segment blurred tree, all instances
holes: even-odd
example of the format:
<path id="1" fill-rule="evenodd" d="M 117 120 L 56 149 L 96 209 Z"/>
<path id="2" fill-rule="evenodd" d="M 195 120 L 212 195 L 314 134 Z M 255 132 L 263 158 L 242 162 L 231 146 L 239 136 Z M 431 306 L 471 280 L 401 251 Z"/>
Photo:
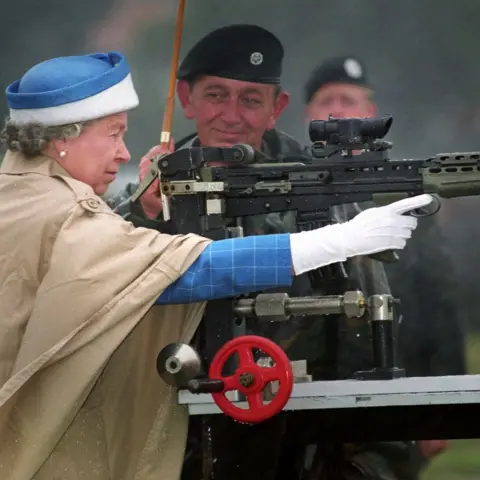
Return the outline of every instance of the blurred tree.
<path id="1" fill-rule="evenodd" d="M 68 7 L 65 1 L 57 0 L 17 0 L 15 1 L 2 2 L 4 7 L 2 11 L 2 26 L 0 30 L 0 42 L 3 46 L 1 54 L 0 84 L 4 88 L 13 81 L 17 79 L 29 68 L 35 64 L 52 57 L 85 53 L 85 35 L 88 28 L 96 18 L 103 15 L 112 5 L 114 0 L 83 0 L 79 2 L 68 2 Z M 0 101 L 0 111 L 2 118 L 9 114 L 3 94 Z"/>

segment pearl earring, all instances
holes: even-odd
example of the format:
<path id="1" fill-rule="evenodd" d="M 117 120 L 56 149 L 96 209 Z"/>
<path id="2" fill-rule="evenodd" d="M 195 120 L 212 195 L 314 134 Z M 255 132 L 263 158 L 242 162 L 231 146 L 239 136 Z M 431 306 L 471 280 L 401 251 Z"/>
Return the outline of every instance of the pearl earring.
<path id="1" fill-rule="evenodd" d="M 65 150 L 63 150 L 59 152 L 60 159 L 61 158 L 65 158 L 67 154 L 67 151 Z"/>

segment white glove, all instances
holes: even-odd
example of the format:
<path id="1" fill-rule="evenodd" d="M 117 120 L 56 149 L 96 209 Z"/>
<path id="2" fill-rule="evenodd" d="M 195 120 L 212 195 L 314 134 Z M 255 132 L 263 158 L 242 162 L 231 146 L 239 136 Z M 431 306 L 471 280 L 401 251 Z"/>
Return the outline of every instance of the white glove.
<path id="1" fill-rule="evenodd" d="M 428 205 L 433 199 L 432 195 L 425 194 L 398 201 L 389 205 L 365 210 L 346 223 L 331 225 L 311 231 L 290 234 L 292 264 L 296 275 L 330 264 L 344 261 L 348 258 L 360 255 L 367 255 L 392 249 L 403 249 L 417 226 L 417 218 L 403 215 L 405 213 Z"/>

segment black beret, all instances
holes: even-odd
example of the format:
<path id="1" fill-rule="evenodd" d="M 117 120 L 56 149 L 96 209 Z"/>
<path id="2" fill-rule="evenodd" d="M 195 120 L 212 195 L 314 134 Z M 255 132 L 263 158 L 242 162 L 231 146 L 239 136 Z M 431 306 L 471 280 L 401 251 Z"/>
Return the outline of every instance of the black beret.
<path id="1" fill-rule="evenodd" d="M 284 51 L 282 44 L 277 37 L 265 29 L 258 26 L 241 24 L 226 26 L 209 33 L 197 43 L 193 47 L 187 54 L 180 66 L 177 73 L 177 79 L 189 80 L 201 75 L 208 75 L 257 83 L 274 84 L 280 84 Z"/>
<path id="2" fill-rule="evenodd" d="M 323 86 L 330 83 L 345 83 L 357 85 L 369 88 L 365 68 L 359 59 L 352 56 L 342 56 L 340 57 L 334 57 L 327 60 L 318 66 L 310 75 L 305 86 L 305 102 L 308 104 L 317 91 Z"/>

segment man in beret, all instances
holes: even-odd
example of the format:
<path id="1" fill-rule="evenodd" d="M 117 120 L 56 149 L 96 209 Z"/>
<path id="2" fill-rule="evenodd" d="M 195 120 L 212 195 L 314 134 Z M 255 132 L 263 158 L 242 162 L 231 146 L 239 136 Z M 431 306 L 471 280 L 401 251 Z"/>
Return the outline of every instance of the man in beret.
<path id="1" fill-rule="evenodd" d="M 465 375 L 466 371 L 463 334 L 452 294 L 455 290 L 452 279 L 444 275 L 444 271 L 453 271 L 444 249 L 445 241 L 441 230 L 434 216 L 422 219 L 418 235 L 401 254 L 401 260 L 395 264 L 385 266 L 375 261 L 375 276 L 385 277 L 385 269 L 392 294 L 401 300 L 400 311 L 399 347 L 400 360 L 408 376 Z M 339 118 L 377 116 L 378 108 L 373 99 L 374 92 L 362 61 L 354 56 L 340 56 L 327 59 L 312 71 L 304 87 L 304 97 L 307 120 L 327 120 L 330 115 Z M 385 479 L 390 478 L 407 479 L 418 478 L 419 471 L 426 466 L 426 461 L 447 448 L 446 441 L 428 441 L 391 443 L 369 446 L 370 451 L 365 451 L 359 446 L 355 461 L 362 465 L 367 462 L 378 475 L 371 478 Z M 358 362 L 357 349 L 345 348 L 346 355 L 345 362 L 352 365 Z M 344 206 L 340 216 L 348 219 L 354 206 Z"/>
<path id="2" fill-rule="evenodd" d="M 361 62 L 356 58 L 348 56 L 330 58 L 317 67 L 310 75 L 305 85 L 304 94 L 307 118 L 308 120 L 327 119 L 329 115 L 339 118 L 350 117 L 374 117 L 377 113 L 377 108 L 373 100 L 373 92 L 369 85 L 365 69 Z"/>
<path id="3" fill-rule="evenodd" d="M 197 132 L 177 142 L 176 149 L 192 145 L 217 146 L 227 146 L 239 143 L 247 143 L 271 156 L 301 154 L 301 145 L 290 136 L 275 129 L 275 125 L 280 115 L 289 103 L 289 95 L 281 89 L 281 78 L 284 49 L 277 37 L 267 30 L 255 25 L 242 25 L 225 26 L 209 33 L 196 43 L 186 55 L 177 72 L 177 94 L 186 118 L 195 121 Z M 109 202 L 122 215 L 132 213 L 161 221 L 161 205 L 157 181 L 141 198 L 142 211 L 129 212 L 128 200 L 139 185 L 133 181 L 116 197 Z M 155 148 L 142 158 L 139 170 L 141 179 L 148 172 L 152 156 L 164 153 L 161 149 Z"/>

